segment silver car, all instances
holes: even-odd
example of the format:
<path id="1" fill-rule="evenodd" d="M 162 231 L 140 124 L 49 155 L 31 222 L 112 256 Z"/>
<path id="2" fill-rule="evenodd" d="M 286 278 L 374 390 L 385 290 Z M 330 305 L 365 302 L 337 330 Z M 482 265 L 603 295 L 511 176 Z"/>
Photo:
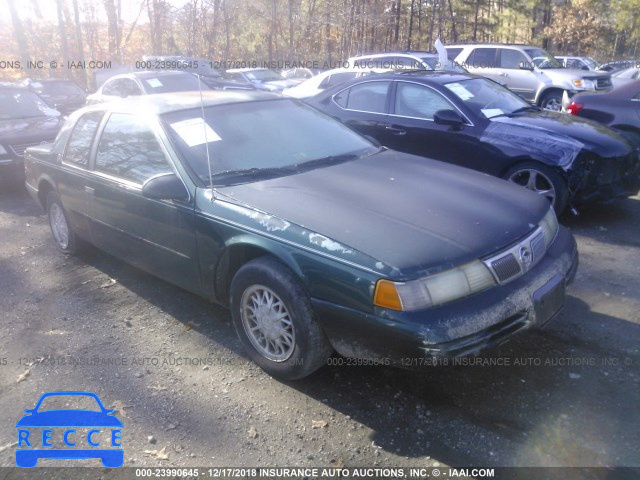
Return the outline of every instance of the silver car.
<path id="1" fill-rule="evenodd" d="M 448 55 L 470 72 L 492 79 L 504 85 L 528 101 L 543 108 L 558 111 L 562 109 L 563 94 L 570 98 L 576 93 L 597 90 L 607 90 L 611 88 L 611 76 L 607 73 L 565 68 L 563 63 L 539 47 L 523 45 L 501 44 L 473 44 L 446 46 Z"/>

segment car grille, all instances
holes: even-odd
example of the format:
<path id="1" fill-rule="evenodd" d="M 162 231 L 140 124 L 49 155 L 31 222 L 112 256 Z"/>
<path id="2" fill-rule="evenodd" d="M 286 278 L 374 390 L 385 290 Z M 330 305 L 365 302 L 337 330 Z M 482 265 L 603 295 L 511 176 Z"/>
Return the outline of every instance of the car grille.
<path id="1" fill-rule="evenodd" d="M 540 261 L 546 252 L 546 247 L 544 235 L 540 227 L 523 240 L 510 247 L 507 250 L 482 261 L 491 271 L 499 284 L 504 284 L 515 279 L 528 271 Z"/>
<path id="2" fill-rule="evenodd" d="M 612 86 L 612 83 L 610 78 L 600 78 L 596 79 L 596 89 L 601 89 L 608 88 Z"/>
<path id="3" fill-rule="evenodd" d="M 16 155 L 20 157 L 23 157 L 25 153 L 25 150 L 29 147 L 35 146 L 43 144 L 50 143 L 50 141 L 38 141 L 30 143 L 22 144 L 9 145 L 11 151 Z"/>

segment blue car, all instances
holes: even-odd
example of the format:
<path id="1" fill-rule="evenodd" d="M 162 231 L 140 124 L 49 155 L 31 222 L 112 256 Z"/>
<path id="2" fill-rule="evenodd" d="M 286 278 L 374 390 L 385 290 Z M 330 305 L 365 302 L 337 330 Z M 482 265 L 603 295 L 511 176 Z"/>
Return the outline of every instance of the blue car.
<path id="1" fill-rule="evenodd" d="M 60 391 L 46 393 L 42 395 L 34 408 L 25 410 L 26 415 L 17 422 L 18 432 L 18 446 L 15 457 L 17 466 L 30 468 L 36 466 L 38 459 L 42 458 L 59 459 L 77 459 L 100 458 L 103 465 L 108 468 L 116 468 L 122 466 L 124 459 L 124 452 L 120 443 L 122 422 L 114 415 L 114 409 L 106 409 L 95 393 L 76 391 Z M 38 411 L 46 398 L 59 396 L 76 397 L 89 397 L 94 399 L 100 410 L 72 409 L 63 409 Z M 65 448 L 53 448 L 53 427 L 65 427 L 62 438 Z M 109 429 L 110 448 L 105 448 L 96 437 L 101 434 L 101 429 Z M 86 428 L 90 428 L 83 439 L 74 428 Z M 42 438 L 37 438 L 34 434 L 33 428 L 42 429 Z M 87 442 L 84 449 L 83 440 Z"/>

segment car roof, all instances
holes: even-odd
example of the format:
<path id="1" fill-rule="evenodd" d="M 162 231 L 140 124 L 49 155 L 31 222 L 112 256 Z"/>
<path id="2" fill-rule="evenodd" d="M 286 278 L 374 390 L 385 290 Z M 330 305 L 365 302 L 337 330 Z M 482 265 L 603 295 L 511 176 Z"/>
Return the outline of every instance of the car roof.
<path id="1" fill-rule="evenodd" d="M 160 76 L 175 76 L 194 75 L 186 71 L 163 70 L 153 70 L 151 71 L 140 71 L 121 74 L 110 77 L 107 81 L 115 79 L 126 78 L 137 78 L 139 79 L 156 78 Z"/>
<path id="2" fill-rule="evenodd" d="M 232 73 L 242 73 L 254 71 L 263 70 L 270 70 L 267 68 L 261 67 L 257 67 L 255 68 L 244 68 L 228 69 L 225 71 Z"/>
<path id="3" fill-rule="evenodd" d="M 483 42 L 479 43 L 463 43 L 446 45 L 445 48 L 454 47 L 484 47 L 482 46 L 499 47 L 503 46 L 510 47 L 533 48 L 542 48 L 533 45 L 527 44 L 511 43 L 489 42 Z"/>
<path id="4" fill-rule="evenodd" d="M 484 78 L 477 75 L 459 72 L 432 70 L 423 70 L 404 70 L 386 73 L 377 74 L 374 76 L 363 77 L 367 80 L 396 79 L 407 79 L 424 81 L 426 83 L 444 84 L 459 81 L 476 78 Z M 362 76 L 359 80 L 363 80 Z"/>
<path id="5" fill-rule="evenodd" d="M 204 107 L 258 101 L 284 99 L 282 96 L 266 92 L 242 90 L 212 91 L 208 90 L 201 93 L 197 91 L 189 92 L 180 92 L 133 96 L 120 101 L 103 103 L 86 107 L 83 111 L 97 110 L 112 111 L 124 113 L 134 113 L 145 112 L 157 115 L 204 106 Z"/>

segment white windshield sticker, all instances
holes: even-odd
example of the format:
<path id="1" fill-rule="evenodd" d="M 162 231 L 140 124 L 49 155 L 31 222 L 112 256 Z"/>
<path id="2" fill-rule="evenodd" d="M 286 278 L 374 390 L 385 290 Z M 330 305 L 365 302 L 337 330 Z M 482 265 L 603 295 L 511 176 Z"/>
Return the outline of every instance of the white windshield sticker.
<path id="1" fill-rule="evenodd" d="M 162 87 L 163 85 L 159 79 L 155 78 L 145 80 L 150 87 L 155 88 Z"/>
<path id="2" fill-rule="evenodd" d="M 445 86 L 464 101 L 469 100 L 475 96 L 470 92 L 463 86 L 458 83 L 450 83 Z"/>
<path id="3" fill-rule="evenodd" d="M 489 109 L 481 109 L 481 111 L 487 118 L 491 118 L 496 116 L 501 115 L 504 113 L 501 109 L 493 108 Z"/>
<path id="4" fill-rule="evenodd" d="M 201 118 L 195 118 L 186 120 L 170 124 L 172 128 L 189 147 L 200 145 L 212 142 L 220 141 L 221 137 Z"/>

